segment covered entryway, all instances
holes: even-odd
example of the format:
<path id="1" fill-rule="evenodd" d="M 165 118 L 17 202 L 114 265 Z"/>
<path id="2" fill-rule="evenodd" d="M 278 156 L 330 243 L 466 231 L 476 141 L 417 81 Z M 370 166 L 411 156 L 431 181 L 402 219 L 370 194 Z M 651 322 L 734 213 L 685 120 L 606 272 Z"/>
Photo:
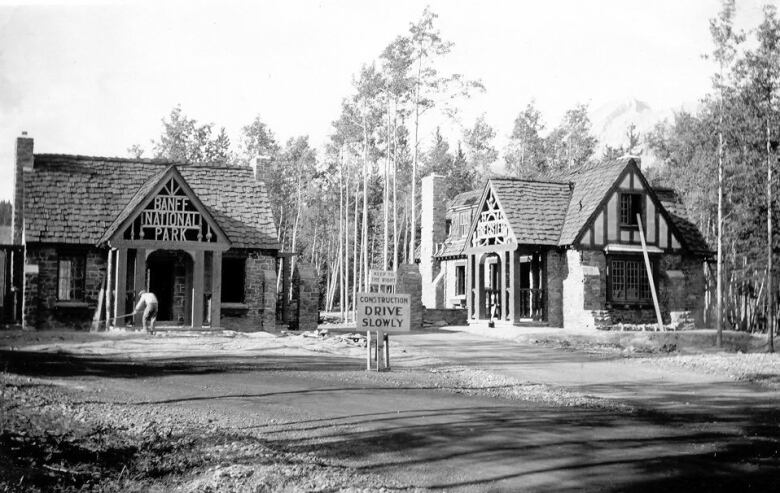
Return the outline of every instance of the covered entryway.
<path id="1" fill-rule="evenodd" d="M 145 186 L 146 194 L 133 199 L 105 233 L 106 242 L 110 248 L 108 256 L 108 286 L 114 287 L 114 306 L 106 308 L 113 313 L 114 325 L 121 324 L 123 315 L 132 309 L 132 303 L 141 289 L 149 289 L 158 297 L 159 305 L 158 321 L 200 328 L 206 323 L 214 327 L 220 324 L 221 314 L 222 253 L 230 248 L 230 241 L 215 220 L 209 213 L 175 167 L 170 167 L 160 176 L 153 177 Z M 141 324 L 141 314 L 137 314 L 133 322 L 136 326 Z M 209 290 L 205 284 L 210 280 Z"/>

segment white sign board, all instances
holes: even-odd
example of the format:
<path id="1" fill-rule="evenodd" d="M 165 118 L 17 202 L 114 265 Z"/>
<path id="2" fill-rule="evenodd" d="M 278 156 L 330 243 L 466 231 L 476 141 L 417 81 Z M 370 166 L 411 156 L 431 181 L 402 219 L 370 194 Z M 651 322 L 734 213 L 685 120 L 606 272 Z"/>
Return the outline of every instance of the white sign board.
<path id="1" fill-rule="evenodd" d="M 361 292 L 357 294 L 356 327 L 357 331 L 374 330 L 380 330 L 386 333 L 395 332 L 410 332 L 410 312 L 411 302 L 409 294 L 375 293 Z"/>
<path id="2" fill-rule="evenodd" d="M 388 271 L 371 269 L 369 275 L 369 283 L 372 287 L 375 286 L 379 287 L 388 286 L 395 288 L 396 282 L 396 272 L 392 271 Z"/>

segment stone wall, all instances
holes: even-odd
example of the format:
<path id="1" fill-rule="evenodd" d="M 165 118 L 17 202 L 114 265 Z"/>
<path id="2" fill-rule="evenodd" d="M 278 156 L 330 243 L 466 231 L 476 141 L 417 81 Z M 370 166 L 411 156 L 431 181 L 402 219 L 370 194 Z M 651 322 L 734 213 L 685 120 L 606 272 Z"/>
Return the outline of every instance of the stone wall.
<path id="1" fill-rule="evenodd" d="M 101 249 L 45 246 L 32 244 L 27 246 L 25 253 L 26 270 L 24 283 L 23 326 L 30 328 L 43 329 L 66 328 L 88 329 L 98 302 L 100 291 L 106 271 L 106 251 Z M 59 249 L 70 254 L 84 255 L 85 261 L 84 284 L 84 299 L 62 302 L 58 301 L 58 267 Z"/>
<path id="2" fill-rule="evenodd" d="M 294 328 L 300 330 L 316 330 L 318 325 L 319 317 L 319 286 L 316 271 L 312 265 L 297 261 L 292 281 L 294 311 L 294 315 L 290 322 L 290 329 Z"/>
<path id="3" fill-rule="evenodd" d="M 462 326 L 467 325 L 467 309 L 429 309 L 425 308 L 423 315 L 423 327 L 430 327 L 455 326 Z"/>
<path id="4" fill-rule="evenodd" d="M 397 279 L 396 292 L 399 293 L 409 294 L 411 299 L 411 317 L 410 326 L 411 330 L 417 330 L 422 328 L 423 322 L 423 313 L 424 309 L 421 297 L 422 289 L 422 284 L 419 270 L 417 264 L 400 264 L 397 273 Z"/>
<path id="5" fill-rule="evenodd" d="M 246 331 L 272 330 L 275 328 L 277 295 L 276 286 L 276 261 L 275 257 L 261 250 L 231 249 L 224 253 L 222 257 L 245 258 L 244 304 L 238 308 L 222 303 L 221 327 L 231 330 Z"/>
<path id="6" fill-rule="evenodd" d="M 567 250 L 566 255 L 566 278 L 564 282 L 564 326 L 574 328 L 600 328 L 615 324 L 657 324 L 655 310 L 652 304 L 640 306 L 619 305 L 608 302 L 607 281 L 607 257 L 603 251 L 587 251 Z M 701 323 L 704 301 L 704 275 L 700 259 L 679 254 L 664 254 L 655 257 L 657 294 L 662 317 L 664 324 L 672 324 L 676 328 L 692 328 L 694 321 Z"/>

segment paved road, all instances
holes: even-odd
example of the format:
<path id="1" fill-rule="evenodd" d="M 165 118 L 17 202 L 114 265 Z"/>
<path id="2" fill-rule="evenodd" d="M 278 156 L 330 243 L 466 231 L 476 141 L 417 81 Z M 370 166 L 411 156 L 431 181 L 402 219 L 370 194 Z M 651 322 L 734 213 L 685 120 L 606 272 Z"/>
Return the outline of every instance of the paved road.
<path id="1" fill-rule="evenodd" d="M 773 489 L 780 474 L 778 395 L 678 371 L 674 379 L 656 369 L 639 369 L 620 361 L 606 361 L 578 353 L 541 348 L 463 334 L 430 333 L 396 338 L 397 350 L 403 346 L 411 353 L 430 351 L 454 364 L 473 366 L 535 382 L 566 385 L 609 398 L 629 399 L 653 412 L 625 415 L 599 409 L 560 407 L 463 394 L 431 388 L 397 387 L 389 375 L 364 375 L 362 359 L 327 355 L 297 356 L 255 353 L 251 358 L 219 355 L 131 361 L 93 357 L 75 358 L 60 354 L 2 353 L 10 371 L 59 378 L 97 392 L 85 398 L 128 403 L 132 406 L 174 406 L 218 416 L 282 449 L 313 453 L 330 462 L 376 474 L 391 486 L 454 491 L 732 491 Z"/>

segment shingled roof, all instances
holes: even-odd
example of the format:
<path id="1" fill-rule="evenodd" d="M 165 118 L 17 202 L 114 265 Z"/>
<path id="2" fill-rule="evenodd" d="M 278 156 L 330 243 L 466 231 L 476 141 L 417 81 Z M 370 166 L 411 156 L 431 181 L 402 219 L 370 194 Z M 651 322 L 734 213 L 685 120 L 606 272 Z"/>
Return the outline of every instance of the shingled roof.
<path id="1" fill-rule="evenodd" d="M 571 194 L 571 189 L 569 183 L 557 182 L 549 182 L 509 179 L 491 179 L 489 183 L 495 193 L 510 226 L 518 243 L 524 244 L 557 245 L 566 216 L 566 212 Z"/>
<path id="2" fill-rule="evenodd" d="M 175 167 L 228 237 L 232 247 L 245 248 L 280 249 L 264 184 L 255 180 L 251 169 L 246 167 L 203 166 L 163 161 L 48 154 L 35 154 L 34 168 L 24 173 L 25 195 L 25 235 L 28 242 L 79 244 L 98 244 L 111 224 L 117 220 L 132 200 L 140 201 L 156 181 L 171 165 Z"/>
<path id="3" fill-rule="evenodd" d="M 620 174 L 630 162 L 631 158 L 621 158 L 616 160 L 590 165 L 572 172 L 569 178 L 573 185 L 573 189 L 566 213 L 566 219 L 559 238 L 559 245 L 568 245 L 573 243 L 580 232 L 605 198 L 607 193 L 616 181 Z"/>

